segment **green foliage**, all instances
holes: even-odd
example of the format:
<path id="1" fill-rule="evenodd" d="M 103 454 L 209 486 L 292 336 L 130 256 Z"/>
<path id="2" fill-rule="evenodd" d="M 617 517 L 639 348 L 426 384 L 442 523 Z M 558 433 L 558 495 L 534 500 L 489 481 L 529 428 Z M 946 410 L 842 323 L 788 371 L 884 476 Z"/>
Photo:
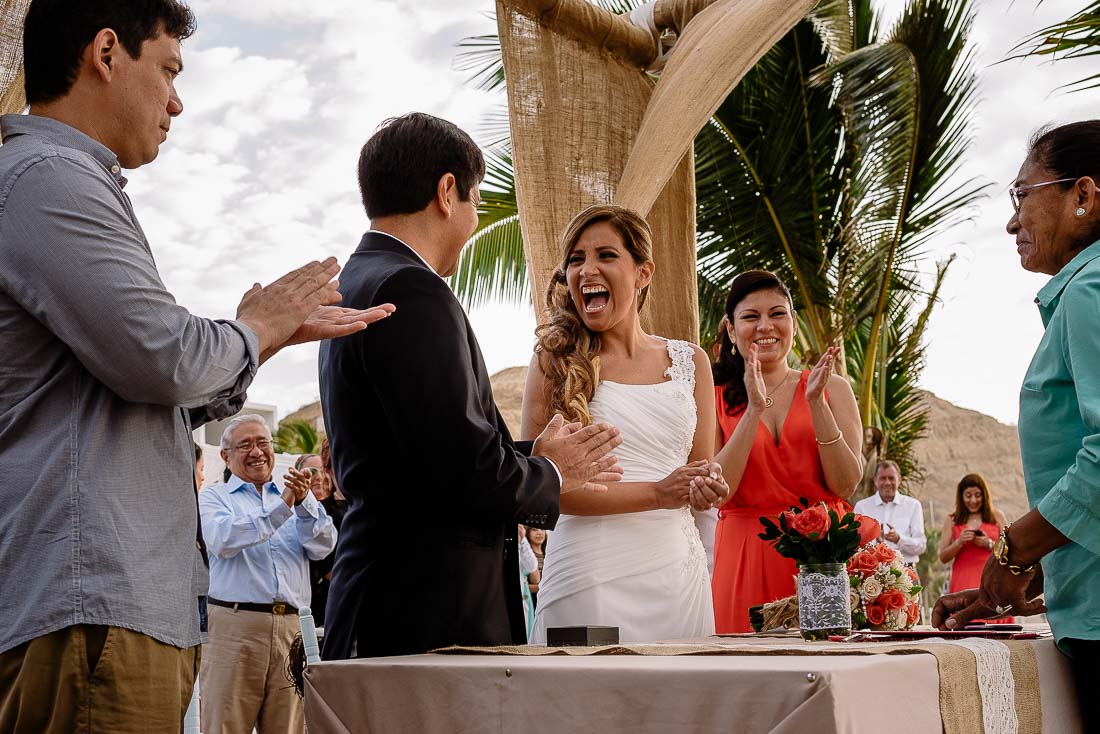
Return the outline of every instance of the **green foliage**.
<path id="1" fill-rule="evenodd" d="M 939 555 L 941 540 L 941 527 L 932 528 L 926 523 L 925 533 L 927 541 L 926 550 L 919 558 L 916 567 L 917 572 L 922 582 L 923 588 L 929 592 L 922 600 L 925 607 L 929 608 L 946 591 L 950 576 L 950 567 L 943 564 L 939 561 Z"/>
<path id="2" fill-rule="evenodd" d="M 763 516 L 759 520 L 766 530 L 757 537 L 765 541 L 774 543 L 776 551 L 782 556 L 793 559 L 800 564 L 846 563 L 859 547 L 859 524 L 852 512 L 846 513 L 841 519 L 834 509 L 828 509 L 829 526 L 823 538 L 816 531 L 804 536 L 790 527 L 789 520 L 811 508 L 806 498 L 800 498 L 801 507 L 792 507 L 788 512 L 780 513 L 776 521 Z M 822 502 L 817 508 L 826 508 Z"/>
<path id="3" fill-rule="evenodd" d="M 1065 59 L 1078 58 L 1100 55 L 1100 0 L 1086 6 L 1077 13 L 1063 21 L 1037 31 L 1019 44 L 1010 59 L 1031 55 Z M 1100 87 L 1100 72 L 1083 78 L 1064 86 L 1071 91 L 1079 91 Z"/>
<path id="4" fill-rule="evenodd" d="M 299 420 L 285 420 L 281 422 L 273 437 L 273 446 L 276 453 L 295 454 L 319 454 L 321 446 L 321 440 L 317 431 L 308 421 L 297 419 Z"/>
<path id="5" fill-rule="evenodd" d="M 921 266 L 929 239 L 970 216 L 988 186 L 971 179 L 959 185 L 954 176 L 971 141 L 976 94 L 973 54 L 967 40 L 974 14 L 970 0 L 911 0 L 892 28 L 882 29 L 869 0 L 823 0 L 807 18 L 770 49 L 730 94 L 695 140 L 697 204 L 698 290 L 704 347 L 714 339 L 732 277 L 746 269 L 773 269 L 791 286 L 799 321 L 795 360 L 813 364 L 831 343 L 844 345 L 842 368 L 856 392 L 864 425 L 878 426 L 885 434 L 884 458 L 896 459 L 908 477 L 918 477 L 911 447 L 925 431 L 926 417 L 917 386 L 923 365 L 925 329 L 951 259 L 939 265 L 930 289 L 922 286 Z M 451 282 L 459 297 L 472 304 L 495 296 L 516 300 L 530 296 L 504 120 L 497 115 L 483 194 L 482 221 Z M 497 43 L 495 56 L 483 38 L 466 41 L 463 62 L 482 88 L 499 88 L 504 76 Z M 621 13 L 638 3 L 628 0 L 601 0 L 600 4 Z"/>

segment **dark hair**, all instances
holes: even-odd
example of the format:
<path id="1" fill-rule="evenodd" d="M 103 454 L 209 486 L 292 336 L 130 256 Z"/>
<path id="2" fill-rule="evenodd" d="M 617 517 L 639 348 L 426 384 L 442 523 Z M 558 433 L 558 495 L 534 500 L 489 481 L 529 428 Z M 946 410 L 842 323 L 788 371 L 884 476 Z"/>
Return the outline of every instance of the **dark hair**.
<path id="1" fill-rule="evenodd" d="M 1057 179 L 1091 177 L 1096 186 L 1100 188 L 1100 120 L 1086 120 L 1058 126 L 1048 126 L 1041 128 L 1034 133 L 1028 143 L 1028 159 L 1035 161 L 1051 172 Z M 1100 237 L 1100 231 L 1093 231 L 1088 242 L 1081 243 L 1085 246 Z M 1072 181 L 1054 185 L 1064 189 L 1073 186 Z"/>
<path id="2" fill-rule="evenodd" d="M 230 469 L 227 464 L 223 471 L 223 482 L 228 482 L 232 475 L 232 471 Z"/>
<path id="3" fill-rule="evenodd" d="M 195 455 L 195 459 L 196 463 L 203 458 L 203 449 L 199 444 L 195 444 L 194 447 Z"/>
<path id="4" fill-rule="evenodd" d="M 447 173 L 454 175 L 461 200 L 467 201 L 471 192 L 486 175 L 483 155 L 470 136 L 452 123 L 424 113 L 412 113 L 386 120 L 364 145 L 359 158 L 358 177 L 362 200 L 368 217 L 375 218 L 420 212 L 435 198 L 439 180 Z"/>
<path id="5" fill-rule="evenodd" d="M 115 31 L 123 47 L 132 58 L 140 58 L 143 44 L 163 33 L 182 41 L 190 37 L 195 31 L 195 19 L 190 9 L 179 0 L 32 0 L 26 16 L 23 35 L 24 49 L 25 90 L 28 104 L 47 103 L 68 94 L 77 79 L 84 51 L 102 29 L 109 28 Z"/>
<path id="6" fill-rule="evenodd" d="M 743 410 L 747 403 L 747 395 L 744 383 L 745 362 L 743 356 L 733 349 L 733 344 L 727 329 L 723 329 L 720 338 L 720 346 L 717 360 L 712 366 L 714 384 L 724 386 L 723 395 L 729 415 L 734 415 Z M 725 315 L 733 325 L 733 313 L 738 304 L 752 293 L 767 290 L 777 291 L 785 296 L 793 311 L 793 303 L 789 289 L 774 273 L 762 270 L 752 270 L 741 273 L 733 279 L 725 308 Z"/>
<path id="7" fill-rule="evenodd" d="M 980 474 L 972 473 L 963 477 L 958 484 L 956 495 L 955 510 L 952 517 L 956 524 L 965 522 L 970 514 L 963 500 L 964 490 L 973 487 L 979 488 L 982 492 L 982 506 L 980 511 L 983 521 L 987 523 L 997 523 L 991 495 L 985 480 Z"/>

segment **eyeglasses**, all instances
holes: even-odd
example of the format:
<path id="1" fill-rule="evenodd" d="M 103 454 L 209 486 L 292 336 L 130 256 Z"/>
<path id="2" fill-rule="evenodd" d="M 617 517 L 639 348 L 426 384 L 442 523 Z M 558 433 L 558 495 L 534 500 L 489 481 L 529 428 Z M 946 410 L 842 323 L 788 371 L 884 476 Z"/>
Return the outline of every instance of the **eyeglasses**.
<path id="1" fill-rule="evenodd" d="M 243 442 L 238 444 L 233 447 L 234 451 L 241 453 L 249 453 L 255 448 L 259 448 L 262 452 L 272 447 L 272 442 L 267 439 L 260 439 L 254 442 Z"/>
<path id="2" fill-rule="evenodd" d="M 1008 192 L 1015 212 L 1018 213 L 1020 209 L 1020 195 L 1037 188 L 1062 183 L 1076 181 L 1078 178 L 1062 178 L 1062 179 L 1021 186 L 1010 186 Z"/>

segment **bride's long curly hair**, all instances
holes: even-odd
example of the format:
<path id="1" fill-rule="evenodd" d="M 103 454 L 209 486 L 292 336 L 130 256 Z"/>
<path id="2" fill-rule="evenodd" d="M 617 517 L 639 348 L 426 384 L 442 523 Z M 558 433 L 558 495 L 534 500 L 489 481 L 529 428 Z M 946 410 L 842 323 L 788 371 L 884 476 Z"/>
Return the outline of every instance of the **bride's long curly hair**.
<path id="1" fill-rule="evenodd" d="M 566 271 L 569 256 L 585 230 L 595 223 L 606 222 L 615 228 L 622 238 L 625 247 L 637 265 L 652 261 L 652 232 L 646 221 L 633 210 L 613 205 L 596 205 L 586 209 L 574 217 L 562 235 L 562 263 L 552 276 L 545 295 L 548 320 L 536 329 L 538 340 L 536 351 L 547 380 L 550 413 L 561 413 L 567 422 L 580 422 L 586 426 L 592 422 L 589 406 L 599 380 L 600 334 L 586 327 L 568 289 Z M 645 302 L 649 285 L 637 292 L 636 307 L 640 311 Z"/>

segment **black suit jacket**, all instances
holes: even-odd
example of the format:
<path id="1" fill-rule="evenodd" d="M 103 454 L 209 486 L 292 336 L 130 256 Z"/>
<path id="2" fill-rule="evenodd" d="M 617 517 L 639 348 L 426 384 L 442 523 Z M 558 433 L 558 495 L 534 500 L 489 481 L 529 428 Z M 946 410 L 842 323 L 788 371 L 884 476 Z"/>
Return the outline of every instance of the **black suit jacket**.
<path id="1" fill-rule="evenodd" d="M 339 277 L 344 307 L 363 308 L 392 301 L 397 313 L 350 337 L 323 343 L 320 353 L 320 393 L 337 479 L 350 504 L 340 530 L 326 617 L 323 657 L 329 659 L 418 653 L 449 644 L 491 645 L 525 643 L 516 535 L 517 523 L 552 529 L 558 517 L 560 486 L 554 467 L 544 458 L 529 458 L 531 444 L 515 444 L 497 409 L 479 346 L 465 314 L 449 287 L 403 243 L 383 233 L 368 232 Z"/>

